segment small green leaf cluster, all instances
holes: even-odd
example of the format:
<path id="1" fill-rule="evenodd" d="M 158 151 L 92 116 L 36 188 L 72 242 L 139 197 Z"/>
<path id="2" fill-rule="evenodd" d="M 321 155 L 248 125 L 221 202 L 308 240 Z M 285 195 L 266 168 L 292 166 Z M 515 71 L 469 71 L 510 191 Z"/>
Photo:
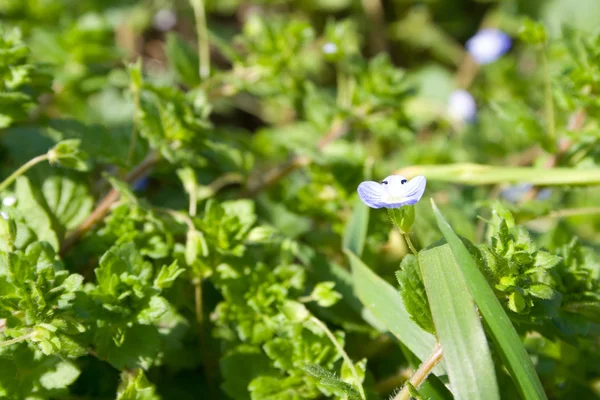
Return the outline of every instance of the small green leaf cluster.
<path id="1" fill-rule="evenodd" d="M 0 129 L 5 128 L 16 122 L 20 122 L 27 119 L 29 113 L 36 104 L 36 97 L 45 92 L 50 91 L 51 78 L 40 65 L 30 61 L 30 50 L 25 44 L 20 29 L 0 24 L 0 61 Z"/>
<path id="2" fill-rule="evenodd" d="M 472 248 L 476 255 L 491 284 L 510 310 L 515 313 L 522 314 L 530 313 L 538 300 L 553 300 L 558 296 L 553 287 L 547 284 L 549 271 L 555 267 L 561 261 L 560 257 L 539 249 L 525 229 L 515 224 L 511 214 L 508 210 L 500 208 L 494 210 L 494 220 L 490 225 L 491 245 L 481 245 L 476 248 Z M 547 314 L 541 313 L 542 318 Z"/>

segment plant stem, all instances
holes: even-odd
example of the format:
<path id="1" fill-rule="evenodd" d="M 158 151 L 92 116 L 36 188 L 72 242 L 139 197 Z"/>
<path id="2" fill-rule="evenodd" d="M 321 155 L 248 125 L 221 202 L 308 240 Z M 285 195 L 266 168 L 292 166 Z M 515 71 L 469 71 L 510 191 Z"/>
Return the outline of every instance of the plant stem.
<path id="1" fill-rule="evenodd" d="M 432 354 L 421 364 L 417 370 L 411 377 L 408 382 L 410 382 L 415 389 L 418 389 L 438 363 L 442 360 L 443 356 L 441 345 L 437 343 Z M 408 385 L 404 385 L 402 389 L 392 400 L 409 400 L 410 396 L 409 389 Z"/>
<path id="2" fill-rule="evenodd" d="M 210 48 L 206 18 L 204 0 L 190 0 L 195 15 L 197 35 L 199 59 L 199 75 L 202 81 L 210 76 Z"/>
<path id="3" fill-rule="evenodd" d="M 333 333 L 329 329 L 326 324 L 321 321 L 317 318 L 313 316 L 311 316 L 310 320 L 320 327 L 328 337 L 333 344 L 336 348 L 339 354 L 343 357 L 345 361 L 348 365 L 351 371 L 357 387 L 360 393 L 362 399 L 366 399 L 365 393 L 354 364 L 344 349 L 337 340 Z"/>
<path id="4" fill-rule="evenodd" d="M 369 36 L 371 51 L 375 54 L 386 51 L 386 34 L 384 12 L 381 0 L 361 0 L 362 6 L 370 23 Z"/>
<path id="5" fill-rule="evenodd" d="M 556 138 L 556 131 L 555 116 L 553 100 L 551 80 L 547 56 L 544 48 L 543 50 L 542 48 L 541 55 L 545 85 L 545 112 L 547 120 L 548 127 L 548 133 L 551 139 L 555 144 Z"/>
<path id="6" fill-rule="evenodd" d="M 34 334 L 34 332 L 30 332 L 30 333 L 14 338 L 13 339 L 2 342 L 0 342 L 0 347 L 4 347 L 9 345 L 21 342 L 27 340 L 33 336 Z"/>
<path id="7" fill-rule="evenodd" d="M 0 192 L 1 192 L 10 186 L 18 177 L 22 175 L 28 170 L 40 162 L 48 160 L 48 154 L 44 154 L 35 157 L 30 160 L 24 164 L 14 172 L 0 184 Z"/>
<path id="8" fill-rule="evenodd" d="M 196 216 L 197 210 L 197 187 L 198 186 L 194 185 L 193 190 L 190 191 L 189 196 L 189 214 L 192 218 Z"/>
<path id="9" fill-rule="evenodd" d="M 111 207 L 120 197 L 120 193 L 113 188 L 107 195 L 81 224 L 65 238 L 60 250 L 60 255 L 62 256 L 76 243 L 78 239 L 91 229 L 94 225 L 102 220 L 108 213 Z M 126 180 L 128 182 L 132 182 L 138 179 L 142 176 L 158 161 L 159 157 L 158 153 L 152 152 L 134 169 L 127 175 Z"/>
<path id="10" fill-rule="evenodd" d="M 408 233 L 403 233 L 403 236 L 406 242 L 412 253 L 416 256 L 418 256 L 418 252 L 412 242 Z"/>
<path id="11" fill-rule="evenodd" d="M 201 277 L 197 277 L 194 281 L 194 290 L 195 316 L 199 335 L 200 347 L 206 376 L 207 384 L 209 388 L 210 395 L 212 399 L 216 399 L 216 391 L 214 383 L 214 377 L 210 363 L 211 363 L 208 352 L 207 339 L 205 333 L 203 310 L 203 302 L 202 279 Z"/>

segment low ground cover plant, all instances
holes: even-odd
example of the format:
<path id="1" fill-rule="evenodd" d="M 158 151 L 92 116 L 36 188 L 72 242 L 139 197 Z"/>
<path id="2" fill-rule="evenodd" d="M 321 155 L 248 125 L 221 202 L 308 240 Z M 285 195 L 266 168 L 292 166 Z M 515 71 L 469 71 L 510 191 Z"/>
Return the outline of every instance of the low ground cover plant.
<path id="1" fill-rule="evenodd" d="M 352 399 L 600 399 L 600 165 L 599 103 L 600 83 L 600 5 L 595 0 L 503 1 L 261 0 L 130 0 L 3 0 L 0 9 L 0 399 Z"/>

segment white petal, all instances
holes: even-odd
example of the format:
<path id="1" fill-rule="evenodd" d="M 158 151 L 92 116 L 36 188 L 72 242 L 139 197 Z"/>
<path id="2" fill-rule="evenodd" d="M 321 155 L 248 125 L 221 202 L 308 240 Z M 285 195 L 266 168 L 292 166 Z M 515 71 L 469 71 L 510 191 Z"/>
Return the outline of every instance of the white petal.
<path id="1" fill-rule="evenodd" d="M 372 181 L 365 181 L 360 184 L 357 189 L 359 196 L 364 203 L 368 206 L 372 208 L 380 208 L 386 206 L 386 201 L 389 196 L 387 192 L 382 185 L 376 182 Z"/>

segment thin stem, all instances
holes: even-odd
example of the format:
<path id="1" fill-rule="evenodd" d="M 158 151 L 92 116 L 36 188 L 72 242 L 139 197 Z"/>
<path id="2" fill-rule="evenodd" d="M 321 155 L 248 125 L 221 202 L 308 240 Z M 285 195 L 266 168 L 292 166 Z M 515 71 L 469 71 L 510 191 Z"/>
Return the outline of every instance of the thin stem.
<path id="1" fill-rule="evenodd" d="M 329 329 L 325 324 L 316 317 L 312 316 L 310 320 L 320 327 L 328 337 L 332 343 L 336 348 L 339 354 L 343 357 L 345 361 L 348 365 L 355 381 L 355 385 L 358 387 L 362 399 L 366 399 L 365 393 L 354 364 L 344 349 L 337 340 L 333 333 Z"/>
<path id="2" fill-rule="evenodd" d="M 34 332 L 30 332 L 30 333 L 14 338 L 13 339 L 2 342 L 0 342 L 0 347 L 4 347 L 13 344 L 21 342 L 30 339 L 34 334 Z"/>
<path id="3" fill-rule="evenodd" d="M 7 188 L 20 176 L 24 174 L 28 170 L 40 162 L 48 160 L 48 154 L 44 154 L 35 157 L 30 160 L 24 164 L 14 172 L 0 184 L 0 192 L 4 191 Z"/>
<path id="4" fill-rule="evenodd" d="M 412 253 L 416 256 L 418 256 L 418 252 L 412 242 L 408 233 L 403 233 L 403 236 L 406 242 Z"/>
<path id="5" fill-rule="evenodd" d="M 196 321 L 202 330 L 203 318 L 203 312 L 202 289 L 202 279 L 197 279 L 194 283 L 195 307 Z M 203 336 L 205 335 L 200 335 Z"/>
<path id="6" fill-rule="evenodd" d="M 443 356 L 441 345 L 437 343 L 432 354 L 421 364 L 417 370 L 411 377 L 408 382 L 410 382 L 415 389 L 418 389 L 438 363 L 442 360 Z M 404 385 L 402 389 L 392 400 L 408 400 L 410 397 L 409 389 L 408 385 Z"/>
<path id="7" fill-rule="evenodd" d="M 189 214 L 192 218 L 196 216 L 197 210 L 197 187 L 198 186 L 194 185 L 193 190 L 190 191 L 189 196 Z"/>
<path id="8" fill-rule="evenodd" d="M 242 193 L 241 197 L 252 197 L 264 189 L 269 187 L 275 184 L 295 170 L 310 164 L 312 162 L 311 158 L 305 155 L 294 155 L 287 161 L 273 168 L 266 172 L 261 174 L 262 177 L 255 183 L 251 181 L 247 189 Z M 316 145 L 316 151 L 321 152 L 329 144 L 346 134 L 350 128 L 350 121 L 338 118 L 335 118 L 329 130 Z"/>
<path id="9" fill-rule="evenodd" d="M 190 0 L 195 15 L 197 35 L 199 59 L 199 75 L 202 81 L 210 76 L 210 48 L 207 25 L 204 0 Z"/>
<path id="10" fill-rule="evenodd" d="M 547 56 L 544 48 L 543 50 L 542 48 L 541 55 L 545 85 L 545 112 L 547 120 L 548 128 L 548 133 L 552 141 L 555 142 L 556 138 L 556 131 L 555 116 L 553 100 L 551 78 L 549 69 Z"/>
<path id="11" fill-rule="evenodd" d="M 369 37 L 371 49 L 374 54 L 385 51 L 387 46 L 386 43 L 386 36 L 384 12 L 381 0 L 361 0 L 362 6 L 370 23 L 370 33 Z"/>
<path id="12" fill-rule="evenodd" d="M 150 208 L 154 211 L 164 213 L 169 215 L 179 222 L 183 221 L 185 223 L 189 230 L 196 230 L 196 229 L 192 220 L 185 212 L 178 211 L 173 209 L 158 207 L 154 206 Z"/>
<path id="13" fill-rule="evenodd" d="M 107 195 L 81 224 L 66 237 L 61 247 L 60 251 L 61 257 L 76 243 L 78 239 L 86 233 L 106 216 L 115 202 L 119 199 L 120 193 L 113 188 Z M 126 182 L 132 182 L 138 179 L 146 173 L 159 159 L 158 153 L 152 152 L 134 169 L 126 176 Z"/>

